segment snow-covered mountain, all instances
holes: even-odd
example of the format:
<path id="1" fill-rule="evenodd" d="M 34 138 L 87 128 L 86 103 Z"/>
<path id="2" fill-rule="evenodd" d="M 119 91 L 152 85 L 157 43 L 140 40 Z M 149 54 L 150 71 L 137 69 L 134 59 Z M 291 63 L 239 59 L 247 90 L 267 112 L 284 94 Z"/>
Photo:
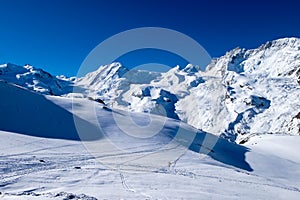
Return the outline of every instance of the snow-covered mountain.
<path id="1" fill-rule="evenodd" d="M 206 72 L 200 73 L 206 81 L 190 92 L 198 97 L 201 105 L 205 105 L 205 100 L 213 97 L 215 105 L 212 109 L 217 109 L 212 112 L 200 106 L 198 109 L 191 108 L 187 109 L 187 104 L 196 98 L 189 96 L 177 103 L 178 111 L 182 113 L 181 117 L 190 124 L 198 128 L 204 128 L 208 131 L 212 128 L 218 133 L 222 132 L 233 139 L 240 141 L 247 140 L 248 135 L 266 133 L 284 133 L 296 135 L 300 135 L 300 103 L 299 99 L 300 95 L 300 40 L 296 38 L 287 38 L 273 41 L 265 44 L 256 49 L 248 50 L 237 48 L 229 52 L 224 56 L 213 61 L 207 68 Z M 212 95 L 206 95 L 211 92 L 215 93 Z M 217 124 L 221 126 L 214 126 Z"/>
<path id="2" fill-rule="evenodd" d="M 69 93 L 73 90 L 72 84 L 76 79 L 75 77 L 69 78 L 64 77 L 66 76 L 58 76 L 56 77 L 45 71 L 41 69 L 34 68 L 33 66 L 27 65 L 23 66 L 19 66 L 9 63 L 0 65 L 0 79 L 8 82 L 13 83 L 28 89 L 42 94 L 51 95 L 61 95 Z"/>
<path id="3" fill-rule="evenodd" d="M 72 98 L 38 94 L 15 84 L 0 81 L 0 90 L 1 96 L 0 111 L 0 198 L 7 200 L 11 199 L 18 200 L 28 199 L 45 200 L 80 199 L 84 200 L 111 199 L 288 199 L 298 199 L 300 195 L 300 159 L 296 152 L 300 150 L 300 137 L 283 135 L 279 136 L 272 135 L 254 136 L 244 146 L 233 143 L 206 132 L 198 130 L 180 121 L 160 116 L 143 113 L 129 113 L 125 111 L 113 109 L 103 109 L 103 105 L 84 98 Z M 79 136 L 74 121 L 78 122 L 84 129 L 84 133 Z M 147 136 L 151 132 L 157 133 L 152 137 L 142 138 L 137 136 Z"/>
<path id="4" fill-rule="evenodd" d="M 300 105 L 299 101 L 300 93 L 300 38 L 285 38 L 269 42 L 255 49 L 249 50 L 238 48 L 228 52 L 223 56 L 213 60 L 203 73 L 199 67 L 190 64 L 183 68 L 177 66 L 164 73 L 152 72 L 140 70 L 129 70 L 119 63 L 114 63 L 102 66 L 97 70 L 79 78 L 67 78 L 63 76 L 54 77 L 45 71 L 28 66 L 20 67 L 10 64 L 0 65 L 0 78 L 43 94 L 62 95 L 68 97 L 91 97 L 95 99 L 101 98 L 109 107 L 138 112 L 148 112 L 181 120 L 197 128 L 229 139 L 238 142 L 246 142 L 250 136 L 267 133 L 300 135 Z"/>
<path id="5" fill-rule="evenodd" d="M 299 107 L 300 41 L 294 37 L 272 41 L 254 50 L 234 49 L 221 58 L 213 60 L 205 72 L 200 71 L 198 66 L 188 65 L 183 68 L 177 66 L 164 73 L 151 72 L 139 70 L 129 70 L 117 63 L 102 66 L 97 70 L 79 78 L 55 77 L 44 71 L 27 65 L 23 67 L 10 64 L 0 65 L 0 199 L 94 199 L 267 199 L 300 199 L 300 158 L 298 154 L 300 137 L 291 135 L 299 135 Z M 95 102 L 99 98 L 104 101 L 108 106 Z M 226 139 L 244 143 L 242 145 L 231 142 Z M 282 133 L 276 135 L 262 133 Z"/>
<path id="6" fill-rule="evenodd" d="M 97 71 L 93 72 L 78 80 L 77 84 L 88 89 L 89 95 L 96 96 L 103 99 L 112 107 L 139 112 L 149 112 L 162 115 L 181 120 L 195 127 L 215 134 L 224 136 L 234 141 L 245 142 L 251 135 L 267 133 L 282 133 L 296 135 L 300 135 L 300 105 L 299 101 L 300 93 L 300 40 L 296 38 L 286 38 L 269 42 L 255 49 L 248 50 L 237 48 L 214 60 L 207 68 L 205 72 L 200 71 L 197 66 L 189 65 L 184 68 L 177 66 L 164 73 L 152 73 L 141 71 L 136 72 L 127 70 L 118 63 L 100 67 Z"/>

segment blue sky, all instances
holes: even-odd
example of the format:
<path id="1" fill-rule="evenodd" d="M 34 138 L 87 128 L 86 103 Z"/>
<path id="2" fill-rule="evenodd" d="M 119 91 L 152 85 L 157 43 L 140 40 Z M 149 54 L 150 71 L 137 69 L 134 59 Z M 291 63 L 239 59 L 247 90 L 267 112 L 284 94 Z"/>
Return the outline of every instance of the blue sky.
<path id="1" fill-rule="evenodd" d="M 134 28 L 151 26 L 168 28 L 184 33 L 199 42 L 208 52 L 213 57 L 217 57 L 222 55 L 227 51 L 236 47 L 254 48 L 267 41 L 283 37 L 295 36 L 300 38 L 300 14 L 299 10 L 300 4 L 297 0 L 259 1 L 217 1 L 183 0 L 179 1 L 173 0 L 111 0 L 107 1 L 95 0 L 0 0 L 0 63 L 10 62 L 21 65 L 28 63 L 36 67 L 42 68 L 54 74 L 64 74 L 70 76 L 76 75 L 78 69 L 84 59 L 95 46 L 109 37 L 122 31 Z M 143 53 L 139 52 L 129 54 L 122 57 L 123 64 L 131 67 L 142 62 L 164 62 L 169 65 L 176 63 L 183 64 L 183 61 L 163 52 L 148 51 Z M 137 56 L 140 60 L 136 61 Z"/>

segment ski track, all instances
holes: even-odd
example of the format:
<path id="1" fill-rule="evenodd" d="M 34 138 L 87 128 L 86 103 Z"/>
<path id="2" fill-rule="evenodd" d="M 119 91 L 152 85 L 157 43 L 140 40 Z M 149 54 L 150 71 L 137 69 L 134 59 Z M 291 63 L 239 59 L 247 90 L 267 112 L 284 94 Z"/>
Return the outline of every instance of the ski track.
<path id="1" fill-rule="evenodd" d="M 10 159 L 12 160 L 6 160 L 6 163 L 18 163 L 8 167 L 12 171 L 4 171 L 4 174 L 1 174 L 1 183 L 0 187 L 4 187 L 8 185 L 17 182 L 21 178 L 28 175 L 36 173 L 47 173 L 50 171 L 59 171 L 69 169 L 71 169 L 76 166 L 82 166 L 82 162 L 85 161 L 90 160 L 95 158 L 87 158 L 85 154 L 80 157 L 64 159 L 60 156 L 56 161 L 51 158 L 53 160 L 51 162 L 45 161 L 48 163 L 39 163 L 31 164 L 29 168 L 28 163 L 34 162 L 38 161 L 36 157 L 22 158 Z M 190 178 L 195 179 L 207 178 L 236 183 L 239 183 L 253 185 L 259 185 L 297 192 L 300 193 L 299 189 L 295 187 L 283 185 L 274 184 L 263 182 L 256 182 L 237 179 L 231 178 L 227 178 L 219 176 L 208 175 L 196 173 L 190 171 L 177 169 L 175 167 L 176 163 L 180 160 L 181 156 L 172 163 L 173 166 L 171 170 L 167 170 L 157 171 L 153 172 L 152 170 L 149 171 L 144 169 L 144 172 L 150 172 L 154 173 L 165 174 L 178 175 Z M 123 187 L 126 191 L 135 193 L 137 191 L 130 186 L 123 173 L 120 166 L 118 170 L 120 176 L 121 182 Z M 101 169 L 97 169 L 96 171 L 91 174 L 88 178 L 92 178 L 99 173 Z M 251 173 L 247 173 L 246 175 L 264 178 Z M 245 174 L 245 172 L 237 171 L 236 172 Z M 1 164 L 1 168 L 3 172 L 3 164 Z M 150 198 L 149 196 L 144 194 L 145 197 Z M 138 166 L 142 169 L 143 169 L 143 166 Z M 63 166 L 59 165 L 63 162 Z M 106 170 L 108 169 L 102 169 L 102 171 Z M 132 172 L 128 175 L 135 173 Z M 27 190 L 23 192 L 28 192 Z M 0 163 L 4 163 L 3 161 Z"/>
<path id="2" fill-rule="evenodd" d="M 278 185 L 265 183 L 248 181 L 238 179 L 226 178 L 220 176 L 216 176 L 200 174 L 196 174 L 192 172 L 189 172 L 185 170 L 174 170 L 174 174 L 177 175 L 179 175 L 191 178 L 195 178 L 199 177 L 200 178 L 202 177 L 207 178 L 214 179 L 231 182 L 235 182 L 248 184 L 253 185 L 260 185 L 272 187 L 281 189 L 293 191 L 298 192 L 300 193 L 300 189 L 299 189 L 295 187 L 282 185 Z M 263 178 L 263 177 L 251 174 L 247 174 L 250 176 L 253 176 L 261 178 Z"/>
<path id="3" fill-rule="evenodd" d="M 83 164 L 87 167 L 86 169 L 90 174 L 86 179 L 92 179 L 104 170 L 108 171 L 111 169 L 105 169 L 93 168 L 95 162 L 95 158 L 86 156 L 87 154 L 73 156 L 72 153 L 65 153 L 59 156 L 58 155 L 46 157 L 50 155 L 41 155 L 34 157 L 35 154 L 23 153 L 25 154 L 9 155 L 6 157 L 2 156 L 1 165 L 1 183 L 0 188 L 2 188 L 18 182 L 22 177 L 38 173 L 45 174 L 51 172 L 58 172 L 64 170 L 73 170 L 75 166 L 83 166 Z M 265 179 L 265 181 L 248 181 L 243 179 L 229 178 L 206 174 L 197 173 L 182 169 L 176 169 L 176 165 L 183 155 L 182 155 L 173 161 L 170 161 L 171 165 L 169 169 L 163 169 L 155 171 L 150 167 L 147 171 L 147 166 L 137 166 L 141 172 L 166 175 L 182 176 L 193 179 L 201 179 L 205 178 L 212 179 L 224 182 L 229 182 L 233 184 L 258 185 L 284 190 L 287 190 L 300 193 L 299 189 L 295 187 L 285 185 L 270 183 L 271 181 L 264 178 L 253 173 L 249 173 L 229 168 L 228 169 L 247 175 Z M 144 192 L 140 192 L 130 185 L 130 181 L 126 177 L 125 173 L 122 170 L 120 165 L 118 171 L 123 189 L 130 193 L 136 193 L 142 196 L 146 199 L 151 199 L 152 197 Z M 57 197 L 58 194 L 48 193 L 39 193 L 44 188 L 37 188 L 36 190 L 28 191 L 24 191 L 20 193 L 11 193 L 7 192 L 1 193 L 5 196 L 20 196 L 24 195 L 29 196 L 43 196 L 51 198 Z M 128 171 L 127 169 L 126 174 L 129 176 L 136 176 L 137 171 Z M 87 197 L 82 199 L 95 199 L 97 198 L 85 196 Z M 3 170 L 4 165 L 11 171 L 7 171 Z M 45 163 L 39 163 L 39 159 L 45 160 Z M 74 194 L 65 194 L 64 196 L 72 195 Z M 113 157 L 118 155 L 108 155 Z"/>

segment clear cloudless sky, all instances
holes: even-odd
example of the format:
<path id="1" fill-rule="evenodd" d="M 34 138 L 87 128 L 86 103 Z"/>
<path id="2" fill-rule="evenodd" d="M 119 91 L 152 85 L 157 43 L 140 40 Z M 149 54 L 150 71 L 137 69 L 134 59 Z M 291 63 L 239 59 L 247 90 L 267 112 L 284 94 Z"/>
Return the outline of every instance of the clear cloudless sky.
<path id="1" fill-rule="evenodd" d="M 0 63 L 12 63 L 20 65 L 30 64 L 56 75 L 61 74 L 72 76 L 76 75 L 79 67 L 90 51 L 101 42 L 113 35 L 129 29 L 149 26 L 169 28 L 183 33 L 191 37 L 200 43 L 212 57 L 217 57 L 238 46 L 246 48 L 255 48 L 267 41 L 284 37 L 300 37 L 300 1 L 294 0 L 259 1 L 225 0 L 117 0 L 0 0 Z M 136 64 L 135 57 L 129 55 L 124 61 L 126 65 Z M 152 57 L 145 53 L 145 62 L 149 62 L 146 57 Z M 137 53 L 139 59 L 143 58 L 142 53 Z M 167 57 L 172 60 L 173 56 L 162 55 Z M 158 52 L 150 52 L 155 56 Z"/>

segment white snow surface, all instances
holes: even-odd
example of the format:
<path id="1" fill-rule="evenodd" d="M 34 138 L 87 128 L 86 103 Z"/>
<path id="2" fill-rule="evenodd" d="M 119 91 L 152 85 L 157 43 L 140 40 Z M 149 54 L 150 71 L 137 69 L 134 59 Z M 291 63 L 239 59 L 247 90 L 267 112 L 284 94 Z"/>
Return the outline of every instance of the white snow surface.
<path id="1" fill-rule="evenodd" d="M 75 77 L 67 78 L 62 75 L 56 77 L 45 71 L 41 69 L 33 68 L 35 67 L 28 65 L 28 64 L 22 67 L 9 63 L 0 65 L 0 79 L 12 83 L 14 83 L 20 86 L 27 88 L 31 90 L 42 94 L 61 95 L 69 93 L 73 90 L 73 83 L 76 79 Z"/>
<path id="2" fill-rule="evenodd" d="M 238 145 L 216 136 L 196 129 L 180 121 L 156 115 L 151 115 L 143 113 L 128 113 L 121 110 L 106 108 L 101 104 L 82 98 L 73 98 L 41 95 L 19 86 L 1 81 L 0 86 L 1 97 L 0 116 L 0 199 L 149 199 L 298 199 L 300 195 L 300 158 L 297 153 L 300 149 L 298 136 L 278 135 L 270 134 L 251 137 L 245 146 Z M 73 113 L 77 122 L 85 127 L 86 132 L 78 136 L 73 119 Z M 149 132 L 154 132 L 157 126 L 162 127 L 154 137 L 143 138 L 138 136 L 147 136 Z M 149 116 L 152 120 L 154 126 L 149 126 Z M 140 126 L 132 126 L 130 119 Z M 126 132 L 126 125 L 130 126 L 130 133 Z"/>
<path id="3" fill-rule="evenodd" d="M 169 117 L 174 119 L 178 119 L 200 130 L 206 131 L 239 143 L 245 142 L 254 135 L 270 133 L 296 135 L 300 135 L 300 105 L 299 101 L 300 91 L 300 38 L 284 38 L 268 42 L 256 49 L 249 50 L 238 48 L 228 52 L 224 56 L 214 59 L 207 67 L 205 72 L 200 71 L 200 67 L 190 64 L 183 68 L 177 66 L 164 73 L 152 72 L 133 69 L 129 70 L 119 63 L 114 63 L 99 67 L 99 69 L 80 78 L 59 76 L 55 77 L 46 72 L 28 65 L 21 67 L 10 64 L 0 65 L 0 79 L 10 82 L 40 93 L 73 98 L 86 98 L 101 99 L 110 107 L 128 111 L 150 113 Z"/>
<path id="4" fill-rule="evenodd" d="M 177 66 L 164 73 L 152 72 L 133 69 L 129 70 L 119 63 L 108 64 L 82 77 L 54 76 L 43 70 L 26 65 L 22 67 L 11 64 L 0 64 L 0 199 L 191 199 L 300 199 L 300 193 L 300 144 L 300 38 L 284 38 L 269 42 L 255 49 L 249 50 L 238 48 L 228 52 L 222 57 L 214 59 L 204 72 L 197 66 L 190 64 L 184 67 Z"/>
<path id="5" fill-rule="evenodd" d="M 300 39 L 296 38 L 286 38 L 268 42 L 256 49 L 249 50 L 238 48 L 228 52 L 223 56 L 213 60 L 204 73 L 200 71 L 200 67 L 189 64 L 184 69 L 177 66 L 164 73 L 151 73 L 143 71 L 128 70 L 117 63 L 101 67 L 97 70 L 79 79 L 76 83 L 87 91 L 88 95 L 103 99 L 111 107 L 138 112 L 149 112 L 181 120 L 197 128 L 217 135 L 221 135 L 233 141 L 244 142 L 253 135 L 268 133 L 298 135 L 300 134 Z"/>

